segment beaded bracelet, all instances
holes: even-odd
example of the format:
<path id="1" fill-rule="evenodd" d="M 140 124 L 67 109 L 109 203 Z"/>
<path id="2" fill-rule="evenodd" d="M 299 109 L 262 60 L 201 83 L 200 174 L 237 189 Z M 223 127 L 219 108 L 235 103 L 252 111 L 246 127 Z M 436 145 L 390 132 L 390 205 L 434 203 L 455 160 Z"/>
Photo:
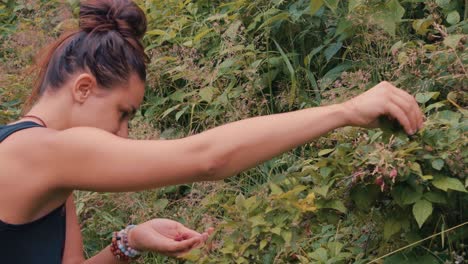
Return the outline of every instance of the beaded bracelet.
<path id="1" fill-rule="evenodd" d="M 113 234 L 112 241 L 110 248 L 110 249 L 112 253 L 117 259 L 125 261 L 128 261 L 132 259 L 135 259 L 141 255 L 142 254 L 138 251 L 130 247 L 128 241 L 128 233 L 131 229 L 135 227 L 135 225 L 129 225 L 124 229 L 118 232 L 114 232 Z"/>

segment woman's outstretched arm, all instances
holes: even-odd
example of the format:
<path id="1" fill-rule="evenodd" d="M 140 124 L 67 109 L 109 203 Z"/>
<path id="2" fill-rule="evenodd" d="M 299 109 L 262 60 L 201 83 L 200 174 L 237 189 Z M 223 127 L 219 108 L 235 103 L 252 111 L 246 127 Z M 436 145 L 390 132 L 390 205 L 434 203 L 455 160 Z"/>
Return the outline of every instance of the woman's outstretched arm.
<path id="1" fill-rule="evenodd" d="M 162 186 L 206 180 L 219 180 L 233 175 L 300 145 L 308 142 L 336 128 L 348 125 L 363 126 L 372 125 L 379 116 L 384 115 L 391 116 L 399 121 L 408 133 L 413 133 L 423 125 L 422 113 L 413 97 L 387 82 L 383 82 L 370 90 L 344 103 L 340 104 L 306 109 L 292 112 L 252 118 L 227 124 L 190 137 L 174 140 L 146 141 L 123 139 L 97 129 L 89 128 L 74 128 L 49 134 L 42 142 L 44 151 L 39 164 L 44 164 L 47 175 L 53 175 L 51 179 L 58 187 L 99 191 L 130 191 L 148 189 Z"/>

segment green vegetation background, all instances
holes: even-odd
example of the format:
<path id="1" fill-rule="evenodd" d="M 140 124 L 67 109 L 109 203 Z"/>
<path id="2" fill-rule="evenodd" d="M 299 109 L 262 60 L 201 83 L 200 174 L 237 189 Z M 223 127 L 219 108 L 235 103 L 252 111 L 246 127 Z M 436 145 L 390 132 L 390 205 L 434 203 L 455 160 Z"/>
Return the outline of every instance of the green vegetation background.
<path id="1" fill-rule="evenodd" d="M 276 113 L 339 102 L 362 92 L 385 79 L 415 95 L 427 118 L 424 129 L 409 138 L 394 124 L 386 119 L 384 129 L 366 130 L 348 127 L 336 130 L 321 138 L 222 182 L 207 182 L 176 186 L 135 193 L 104 193 L 76 192 L 77 208 L 85 241 L 86 255 L 91 256 L 109 244 L 111 232 L 131 223 L 138 223 L 157 217 L 172 218 L 200 231 L 209 225 L 217 228 L 209 246 L 192 252 L 179 261 L 148 253 L 139 263 L 367 263 L 374 260 L 378 263 L 467 263 L 468 218 L 467 137 L 468 45 L 467 0 L 354 0 L 242 1 L 138 0 L 148 17 L 150 27 L 143 41 L 151 60 L 145 100 L 140 112 L 132 123 L 132 137 L 142 139 L 175 138 L 189 135 L 229 122 L 253 116 Z M 78 1 L 1 0 L 0 8 L 0 125 L 17 119 L 35 76 L 28 70 L 40 48 L 67 30 L 77 26 Z"/>

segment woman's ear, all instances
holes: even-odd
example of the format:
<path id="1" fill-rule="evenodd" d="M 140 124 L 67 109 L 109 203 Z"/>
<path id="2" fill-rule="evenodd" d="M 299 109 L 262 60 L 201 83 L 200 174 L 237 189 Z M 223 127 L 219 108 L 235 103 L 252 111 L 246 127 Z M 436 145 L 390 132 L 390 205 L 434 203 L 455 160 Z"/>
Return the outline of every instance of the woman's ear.
<path id="1" fill-rule="evenodd" d="M 73 83 L 72 92 L 72 96 L 75 101 L 81 104 L 84 103 L 97 88 L 97 84 L 95 78 L 91 75 L 87 73 L 83 73 L 79 75 L 78 76 Z"/>

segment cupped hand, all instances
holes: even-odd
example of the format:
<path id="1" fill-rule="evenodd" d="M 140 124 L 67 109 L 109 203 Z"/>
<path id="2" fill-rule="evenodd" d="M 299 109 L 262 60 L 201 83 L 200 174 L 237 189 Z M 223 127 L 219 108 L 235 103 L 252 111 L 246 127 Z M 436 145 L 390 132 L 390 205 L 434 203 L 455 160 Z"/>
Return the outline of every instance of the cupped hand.
<path id="1" fill-rule="evenodd" d="M 201 233 L 196 232 L 173 220 L 156 218 L 138 225 L 129 231 L 128 238 L 130 247 L 142 251 L 153 251 L 168 256 L 180 256 L 199 246 L 205 242 L 210 234 L 213 232 L 213 228 L 209 228 L 205 232 Z"/>
<path id="2" fill-rule="evenodd" d="M 384 81 L 375 86 L 362 94 L 347 101 L 342 104 L 348 114 L 348 122 L 350 125 L 366 127 L 378 127 L 378 116 L 386 116 L 398 120 L 408 134 L 413 134 L 421 128 L 423 124 L 423 115 L 414 97 L 402 90 L 397 88 L 390 83 Z"/>

